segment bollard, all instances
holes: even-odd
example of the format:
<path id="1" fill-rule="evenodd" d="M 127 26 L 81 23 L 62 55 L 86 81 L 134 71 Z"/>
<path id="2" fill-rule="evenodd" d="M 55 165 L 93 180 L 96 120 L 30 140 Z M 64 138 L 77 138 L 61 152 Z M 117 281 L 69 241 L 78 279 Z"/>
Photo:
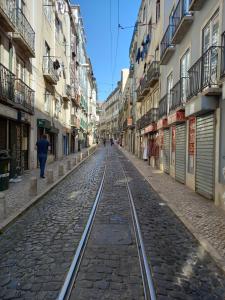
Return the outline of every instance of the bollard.
<path id="1" fill-rule="evenodd" d="M 0 206 L 2 206 L 2 213 L 1 215 L 2 219 L 6 218 L 6 212 L 7 214 L 6 207 L 6 203 L 5 194 L 1 192 L 0 193 Z"/>
<path id="2" fill-rule="evenodd" d="M 59 165 L 58 173 L 59 177 L 64 175 L 64 165 L 62 164 Z"/>
<path id="3" fill-rule="evenodd" d="M 80 163 L 82 161 L 83 157 L 83 153 L 80 153 Z"/>
<path id="4" fill-rule="evenodd" d="M 29 192 L 31 196 L 36 196 L 37 194 L 37 177 L 31 177 L 30 180 L 30 188 Z"/>
<path id="5" fill-rule="evenodd" d="M 77 158 L 75 156 L 73 162 L 74 166 L 78 165 L 77 164 Z"/>
<path id="6" fill-rule="evenodd" d="M 53 171 L 54 170 L 51 169 L 47 170 L 46 175 L 47 173 L 47 182 L 48 184 L 52 184 L 54 181 Z"/>
<path id="7" fill-rule="evenodd" d="M 71 161 L 69 159 L 67 162 L 67 169 L 68 171 L 71 170 Z"/>
<path id="8" fill-rule="evenodd" d="M 87 154 L 87 156 L 90 156 L 90 151 L 88 149 Z"/>

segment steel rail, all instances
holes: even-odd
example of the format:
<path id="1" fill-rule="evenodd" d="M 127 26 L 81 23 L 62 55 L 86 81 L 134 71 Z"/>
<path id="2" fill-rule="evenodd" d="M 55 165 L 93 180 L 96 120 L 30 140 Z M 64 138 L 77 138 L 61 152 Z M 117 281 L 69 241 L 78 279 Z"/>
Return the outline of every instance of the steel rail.
<path id="1" fill-rule="evenodd" d="M 147 291 L 145 285 L 145 279 L 142 274 L 143 282 L 143 286 L 146 300 L 147 299 L 156 300 L 156 294 L 152 276 L 147 257 L 141 231 L 139 222 L 136 209 L 135 206 L 134 201 L 127 176 L 123 166 L 122 167 L 123 171 L 126 182 L 126 185 L 128 193 L 131 206 L 132 216 L 134 223 L 135 234 L 136 240 L 138 240 L 137 244 L 139 256 L 139 259 L 141 255 L 143 262 L 143 266 L 142 265 L 141 260 L 140 262 L 141 272 L 144 272 L 143 271 L 143 267 L 144 267 L 145 277 L 146 276 L 148 292 Z"/>
<path id="2" fill-rule="evenodd" d="M 80 257 L 81 257 L 89 236 L 95 217 L 99 201 L 102 193 L 106 170 L 106 164 L 105 166 L 102 179 L 93 206 L 87 222 L 80 241 L 75 254 L 71 265 L 61 290 L 57 299 L 58 300 L 62 300 L 69 299 L 72 287 L 74 283 L 74 276 L 76 273 L 79 266 Z"/>

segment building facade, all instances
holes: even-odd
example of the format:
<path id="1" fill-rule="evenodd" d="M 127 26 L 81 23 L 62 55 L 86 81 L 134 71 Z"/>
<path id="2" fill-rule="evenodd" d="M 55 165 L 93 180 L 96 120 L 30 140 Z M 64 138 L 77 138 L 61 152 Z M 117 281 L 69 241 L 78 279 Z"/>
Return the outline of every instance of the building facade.
<path id="1" fill-rule="evenodd" d="M 79 6 L 72 6 L 68 0 L 54 0 L 32 1 L 22 0 L 18 1 L 10 0 L 1 0 L 0 5 L 0 87 L 0 149 L 8 151 L 11 158 L 10 165 L 10 177 L 21 175 L 25 170 L 37 167 L 37 153 L 35 148 L 36 142 L 43 133 L 47 134 L 51 146 L 49 152 L 48 161 L 59 159 L 81 149 L 81 147 L 87 146 L 88 120 L 88 105 L 90 98 L 88 85 L 96 86 L 92 69 L 90 74 L 91 64 L 86 53 L 86 41 Z"/>
<path id="2" fill-rule="evenodd" d="M 153 167 L 160 169 L 182 183 L 224 208 L 225 190 L 225 183 L 224 179 L 225 171 L 225 137 L 223 132 L 225 127 L 224 114 L 225 85 L 224 81 L 225 75 L 225 2 L 221 0 L 170 0 L 166 1 L 154 0 L 149 1 L 143 0 L 140 7 L 130 47 L 130 68 L 129 83 L 125 89 L 120 113 L 119 124 L 120 132 L 123 137 L 123 145 Z M 126 123 L 126 117 L 130 117 L 136 129 L 128 128 Z M 128 130 L 135 134 L 135 142 L 133 142 L 132 134 L 128 134 Z M 128 108 L 128 102 L 133 104 Z M 131 101 L 125 101 L 130 97 Z"/>

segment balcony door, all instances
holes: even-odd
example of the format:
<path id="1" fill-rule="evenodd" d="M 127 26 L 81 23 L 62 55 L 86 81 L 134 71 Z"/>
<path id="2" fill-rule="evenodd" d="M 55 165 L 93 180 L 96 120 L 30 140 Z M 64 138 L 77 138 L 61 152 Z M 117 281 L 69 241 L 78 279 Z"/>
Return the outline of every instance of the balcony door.
<path id="1" fill-rule="evenodd" d="M 180 71 L 181 89 L 181 102 L 184 103 L 186 102 L 188 91 L 188 71 L 190 67 L 190 51 L 189 48 L 181 59 L 180 64 Z"/>
<path id="2" fill-rule="evenodd" d="M 169 113 L 171 105 L 172 105 L 172 95 L 171 91 L 173 86 L 173 73 L 169 73 L 171 74 L 167 77 L 167 101 L 168 99 L 167 104 L 167 114 Z"/>
<path id="3" fill-rule="evenodd" d="M 202 35 L 202 41 L 203 63 L 203 68 L 202 72 L 203 72 L 202 76 L 203 80 L 203 87 L 210 85 L 216 84 L 217 82 L 218 66 L 219 50 L 218 45 L 219 47 L 219 16 L 217 12 L 213 17 L 208 23 L 203 30 Z"/>

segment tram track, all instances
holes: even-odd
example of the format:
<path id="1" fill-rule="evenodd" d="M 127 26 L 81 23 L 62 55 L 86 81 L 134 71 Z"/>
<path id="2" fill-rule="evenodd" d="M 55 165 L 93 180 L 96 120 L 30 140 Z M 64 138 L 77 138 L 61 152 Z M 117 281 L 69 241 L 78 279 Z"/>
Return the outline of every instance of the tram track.
<path id="1" fill-rule="evenodd" d="M 94 225 L 96 216 L 98 213 L 98 208 L 100 203 L 103 199 L 102 198 L 103 192 L 106 185 L 105 180 L 108 169 L 108 160 L 107 158 L 104 168 L 104 170 L 101 181 L 94 203 L 85 228 L 75 254 L 69 270 L 57 300 L 72 300 L 76 298 L 71 297 L 82 262 L 86 251 L 88 247 L 88 242 L 93 230 Z M 129 184 L 129 180 L 124 169 L 122 165 L 120 165 L 127 194 L 127 201 L 129 202 L 130 212 L 133 227 L 132 229 L 134 233 L 136 245 L 137 255 L 139 262 L 139 266 L 142 280 L 143 294 L 145 300 L 156 300 L 156 295 L 152 277 L 150 267 L 149 267 L 144 244 L 137 214 L 135 207 L 133 196 Z M 108 153 L 108 157 L 109 159 L 109 151 Z"/>

